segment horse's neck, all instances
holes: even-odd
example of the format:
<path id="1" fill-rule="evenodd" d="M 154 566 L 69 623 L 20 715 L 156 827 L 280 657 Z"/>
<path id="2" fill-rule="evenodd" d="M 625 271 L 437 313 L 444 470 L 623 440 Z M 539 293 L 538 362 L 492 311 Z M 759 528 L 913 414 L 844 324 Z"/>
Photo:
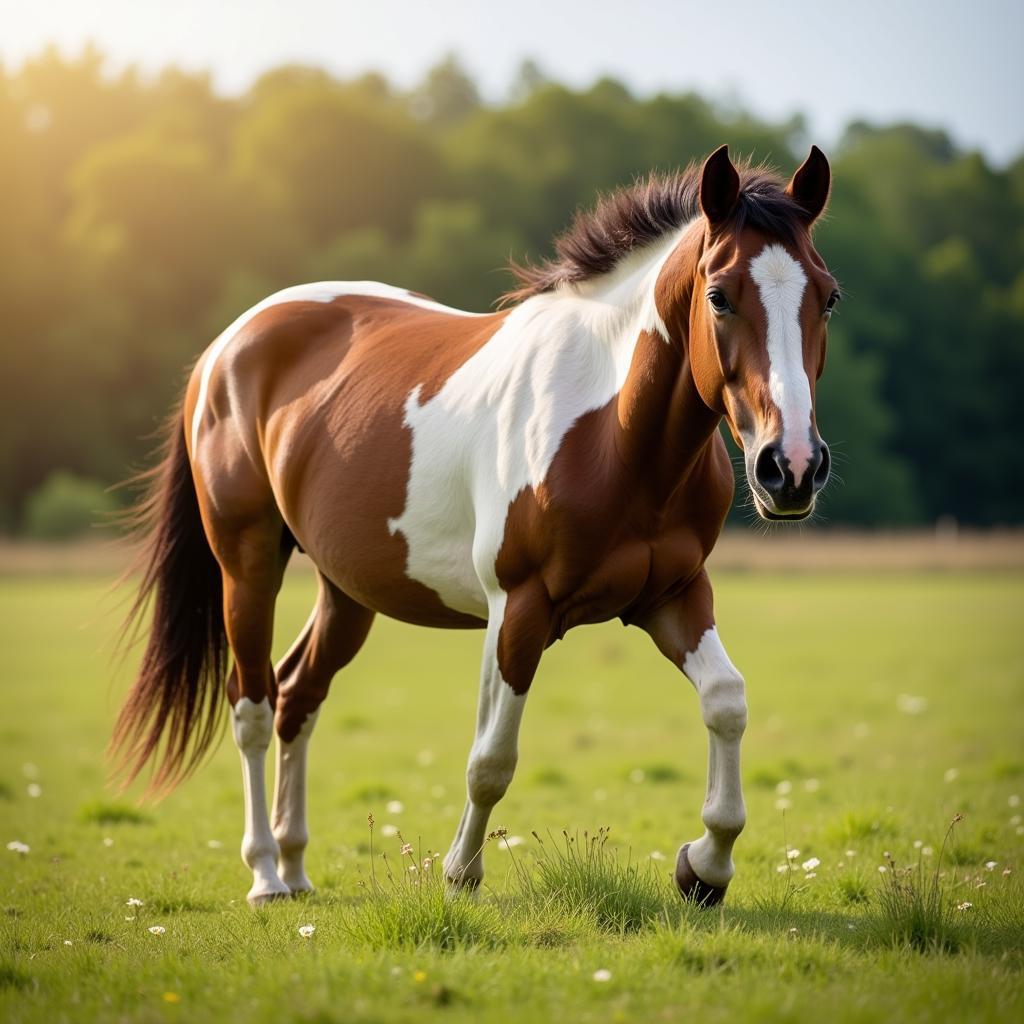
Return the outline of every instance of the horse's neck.
<path id="1" fill-rule="evenodd" d="M 638 340 L 632 364 L 616 403 L 615 443 L 625 465 L 662 499 L 667 500 L 675 489 L 697 466 L 702 465 L 716 434 L 720 416 L 706 406 L 697 391 L 686 352 L 656 335 L 642 333 Z"/>
<path id="2" fill-rule="evenodd" d="M 659 264 L 657 280 L 650 283 L 652 308 L 661 309 L 656 330 L 641 326 L 634 344 L 631 363 L 616 402 L 615 445 L 626 463 L 660 497 L 666 500 L 695 466 L 707 464 L 705 457 L 717 431 L 721 417 L 704 403 L 697 390 L 692 373 L 687 335 L 695 269 L 701 255 L 702 235 L 684 228 L 679 245 Z"/>

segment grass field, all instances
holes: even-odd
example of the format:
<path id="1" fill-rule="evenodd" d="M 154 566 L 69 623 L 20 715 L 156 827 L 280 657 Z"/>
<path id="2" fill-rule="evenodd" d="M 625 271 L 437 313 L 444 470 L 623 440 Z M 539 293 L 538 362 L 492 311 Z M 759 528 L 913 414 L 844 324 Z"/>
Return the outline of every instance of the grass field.
<path id="1" fill-rule="evenodd" d="M 472 732 L 480 635 L 418 630 L 380 620 L 359 660 L 337 679 L 312 745 L 310 873 L 320 890 L 312 897 L 251 911 L 243 900 L 250 880 L 239 858 L 241 799 L 237 754 L 226 739 L 211 762 L 161 805 L 143 808 L 106 790 L 103 746 L 132 665 L 111 668 L 109 639 L 117 612 L 103 578 L 0 578 L 0 633 L 5 659 L 0 696 L 0 1016 L 5 1021 L 411 1021 L 435 1014 L 452 1020 L 713 1021 L 1024 1020 L 1024 630 L 1024 575 L 1008 573 L 717 574 L 720 632 L 748 684 L 750 723 L 743 752 L 749 824 L 736 849 L 737 875 L 722 913 L 685 908 L 667 885 L 676 847 L 700 834 L 706 742 L 695 695 L 641 633 L 614 625 L 578 630 L 546 655 L 525 717 L 518 777 L 491 822 L 509 833 L 488 850 L 486 887 L 477 898 L 445 899 L 433 869 L 408 872 L 394 828 L 417 847 L 417 859 L 446 849 L 462 807 L 462 772 Z M 287 585 L 279 606 L 279 641 L 284 646 L 305 621 L 313 580 L 301 575 Z M 612 829 L 601 853 L 588 840 L 600 826 Z M 938 867 L 946 826 L 963 813 Z M 367 814 L 376 817 L 371 862 Z"/>

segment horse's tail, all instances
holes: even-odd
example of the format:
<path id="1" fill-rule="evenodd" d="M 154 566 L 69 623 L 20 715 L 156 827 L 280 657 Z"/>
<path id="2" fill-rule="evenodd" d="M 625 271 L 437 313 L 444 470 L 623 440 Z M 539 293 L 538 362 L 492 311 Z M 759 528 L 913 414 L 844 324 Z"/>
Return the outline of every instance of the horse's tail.
<path id="1" fill-rule="evenodd" d="M 138 478 L 146 491 L 128 520 L 142 539 L 138 556 L 127 575 L 141 574 L 139 588 L 124 625 L 122 639 L 130 643 L 141 630 L 146 609 L 153 604 L 145 650 L 137 676 L 118 717 L 109 747 L 127 786 L 153 757 L 157 759 L 149 791 L 167 791 L 193 771 L 218 735 L 227 652 L 222 605 L 222 581 L 220 571 L 205 535 L 185 441 L 181 410 L 169 421 L 158 464 Z"/>

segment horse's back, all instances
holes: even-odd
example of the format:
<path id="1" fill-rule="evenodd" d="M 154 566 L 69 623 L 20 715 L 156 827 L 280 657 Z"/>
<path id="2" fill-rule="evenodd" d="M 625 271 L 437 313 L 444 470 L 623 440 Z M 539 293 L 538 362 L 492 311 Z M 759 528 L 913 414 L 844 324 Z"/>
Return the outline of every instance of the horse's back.
<path id="1" fill-rule="evenodd" d="M 494 334 L 504 315 L 470 316 L 386 285 L 331 283 L 290 289 L 266 300 L 238 320 L 209 348 L 195 370 L 186 401 L 186 422 L 192 426 L 193 461 L 216 506 L 230 505 L 237 495 L 262 491 L 324 575 L 356 600 L 394 617 L 435 625 L 477 625 L 479 583 L 467 577 L 460 586 L 467 591 L 454 609 L 440 600 L 436 592 L 406 576 L 407 544 L 392 523 L 404 513 L 413 442 L 405 411 L 413 393 L 421 402 L 439 390 L 447 378 Z M 473 538 L 462 535 L 457 543 L 471 546 Z"/>

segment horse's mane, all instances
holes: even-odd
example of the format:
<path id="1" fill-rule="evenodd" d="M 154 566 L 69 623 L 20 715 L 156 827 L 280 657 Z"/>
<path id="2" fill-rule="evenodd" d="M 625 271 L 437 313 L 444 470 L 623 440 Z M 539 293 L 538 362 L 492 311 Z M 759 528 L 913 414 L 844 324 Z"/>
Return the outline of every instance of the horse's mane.
<path id="1" fill-rule="evenodd" d="M 609 273 L 625 256 L 689 222 L 700 213 L 699 197 L 700 165 L 690 164 L 686 169 L 666 174 L 653 174 L 599 198 L 593 210 L 578 210 L 570 227 L 554 241 L 555 256 L 538 264 L 510 264 L 509 268 L 519 285 L 502 296 L 503 305 Z M 806 226 L 807 218 L 796 202 L 786 193 L 784 181 L 766 165 L 743 164 L 737 167 L 740 179 L 740 194 L 729 225 L 734 231 L 748 225 L 784 242 L 793 242 L 799 229 Z"/>

